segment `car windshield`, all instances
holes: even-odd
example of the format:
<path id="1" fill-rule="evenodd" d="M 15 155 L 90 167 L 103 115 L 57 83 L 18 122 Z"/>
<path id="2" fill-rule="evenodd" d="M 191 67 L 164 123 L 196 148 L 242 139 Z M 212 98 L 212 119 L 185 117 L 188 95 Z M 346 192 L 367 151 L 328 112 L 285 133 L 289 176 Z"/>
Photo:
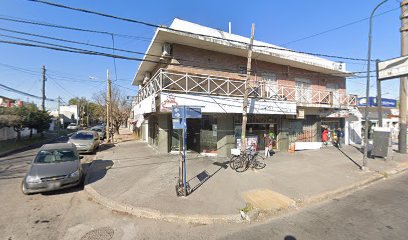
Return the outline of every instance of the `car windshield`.
<path id="1" fill-rule="evenodd" d="M 71 124 L 68 125 L 70 126 L 76 126 L 76 124 L 75 123 L 71 123 Z"/>
<path id="2" fill-rule="evenodd" d="M 51 163 L 62 162 L 73 161 L 77 160 L 77 157 L 73 150 L 69 149 L 55 149 L 51 150 L 41 150 L 37 155 L 34 162 L 37 163 Z"/>
<path id="3" fill-rule="evenodd" d="M 90 140 L 93 139 L 93 134 L 91 133 L 78 132 L 74 134 L 73 134 L 71 138 L 72 139 L 86 140 Z"/>

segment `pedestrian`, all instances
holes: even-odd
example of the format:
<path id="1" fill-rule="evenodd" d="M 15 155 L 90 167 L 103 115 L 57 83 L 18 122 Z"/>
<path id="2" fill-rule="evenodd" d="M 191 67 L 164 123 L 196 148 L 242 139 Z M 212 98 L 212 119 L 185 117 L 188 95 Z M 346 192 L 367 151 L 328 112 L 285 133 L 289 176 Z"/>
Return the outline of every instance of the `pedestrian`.
<path id="1" fill-rule="evenodd" d="M 336 144 L 337 142 L 337 147 L 340 148 L 341 148 L 341 142 L 344 135 L 344 134 L 341 128 L 338 128 L 336 132 L 337 139 Z"/>
<path id="2" fill-rule="evenodd" d="M 327 146 L 328 142 L 327 144 L 328 140 L 328 129 L 326 128 L 325 127 L 322 133 L 322 140 L 323 144 Z"/>
<path id="3" fill-rule="evenodd" d="M 265 158 L 269 157 L 270 155 L 270 148 L 272 143 L 271 138 L 268 134 L 265 133 L 264 136 L 265 152 Z"/>

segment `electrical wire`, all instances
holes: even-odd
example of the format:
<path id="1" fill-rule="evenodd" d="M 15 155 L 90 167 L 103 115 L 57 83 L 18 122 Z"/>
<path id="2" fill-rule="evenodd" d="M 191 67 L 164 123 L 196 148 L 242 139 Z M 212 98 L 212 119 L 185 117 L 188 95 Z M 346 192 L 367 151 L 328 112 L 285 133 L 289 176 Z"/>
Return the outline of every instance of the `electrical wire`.
<path id="1" fill-rule="evenodd" d="M 42 99 L 43 98 L 29 93 L 18 90 L 7 86 L 2 84 L 0 84 L 0 88 L 1 88 L 7 91 L 23 95 L 31 97 L 38 99 Z M 56 101 L 55 99 L 45 98 L 45 100 L 50 101 Z"/>
<path id="2" fill-rule="evenodd" d="M 89 10 L 80 8 L 71 7 L 66 5 L 54 3 L 52 2 L 40 0 L 27 0 L 27 1 L 49 5 L 55 7 L 67 9 L 75 11 L 83 12 L 89 14 L 96 15 L 100 16 L 124 21 L 144 25 L 150 27 L 159 28 L 181 33 L 202 37 L 207 37 L 220 40 L 236 43 L 243 44 L 244 46 L 248 46 L 248 43 L 246 42 L 230 39 L 226 39 L 222 37 L 218 37 L 210 35 L 195 33 L 187 31 L 176 29 L 171 28 L 163 25 L 159 25 L 143 21 L 122 17 L 112 15 L 104 13 Z M 348 57 L 339 56 L 326 54 L 307 52 L 303 51 L 299 51 L 283 48 L 265 45 L 251 45 L 254 47 L 258 47 L 272 49 L 276 50 L 287 51 L 296 53 L 305 54 L 323 57 L 327 57 L 340 59 L 362 61 L 367 61 L 367 59 Z"/>

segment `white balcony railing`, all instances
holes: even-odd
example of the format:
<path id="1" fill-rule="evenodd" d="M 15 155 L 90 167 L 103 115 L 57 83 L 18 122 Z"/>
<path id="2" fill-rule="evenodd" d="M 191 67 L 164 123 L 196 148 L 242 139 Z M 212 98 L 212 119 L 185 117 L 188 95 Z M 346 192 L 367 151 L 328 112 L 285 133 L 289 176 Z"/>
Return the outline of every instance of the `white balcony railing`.
<path id="1" fill-rule="evenodd" d="M 160 69 L 139 91 L 136 97 L 136 102 L 139 103 L 144 99 L 161 91 L 184 93 L 193 93 L 200 94 L 244 97 L 245 86 L 244 81 L 220 77 L 216 77 L 205 75 L 193 75 L 186 73 L 178 73 Z M 317 90 L 309 88 L 302 88 L 293 86 L 277 85 L 273 85 L 260 81 L 251 81 L 249 84 L 249 97 L 254 98 L 263 98 L 284 101 L 296 102 L 299 106 L 322 107 L 328 107 L 345 108 L 355 106 L 357 102 L 357 95 L 342 94 L 334 92 L 322 90 Z"/>

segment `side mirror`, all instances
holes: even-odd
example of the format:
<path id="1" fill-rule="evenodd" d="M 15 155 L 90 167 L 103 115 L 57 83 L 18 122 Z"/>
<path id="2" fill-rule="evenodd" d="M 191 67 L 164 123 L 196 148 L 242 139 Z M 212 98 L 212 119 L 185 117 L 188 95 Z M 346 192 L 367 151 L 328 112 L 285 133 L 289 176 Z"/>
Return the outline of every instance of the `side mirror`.
<path id="1" fill-rule="evenodd" d="M 80 154 L 79 159 L 83 159 L 85 157 L 81 155 Z"/>

